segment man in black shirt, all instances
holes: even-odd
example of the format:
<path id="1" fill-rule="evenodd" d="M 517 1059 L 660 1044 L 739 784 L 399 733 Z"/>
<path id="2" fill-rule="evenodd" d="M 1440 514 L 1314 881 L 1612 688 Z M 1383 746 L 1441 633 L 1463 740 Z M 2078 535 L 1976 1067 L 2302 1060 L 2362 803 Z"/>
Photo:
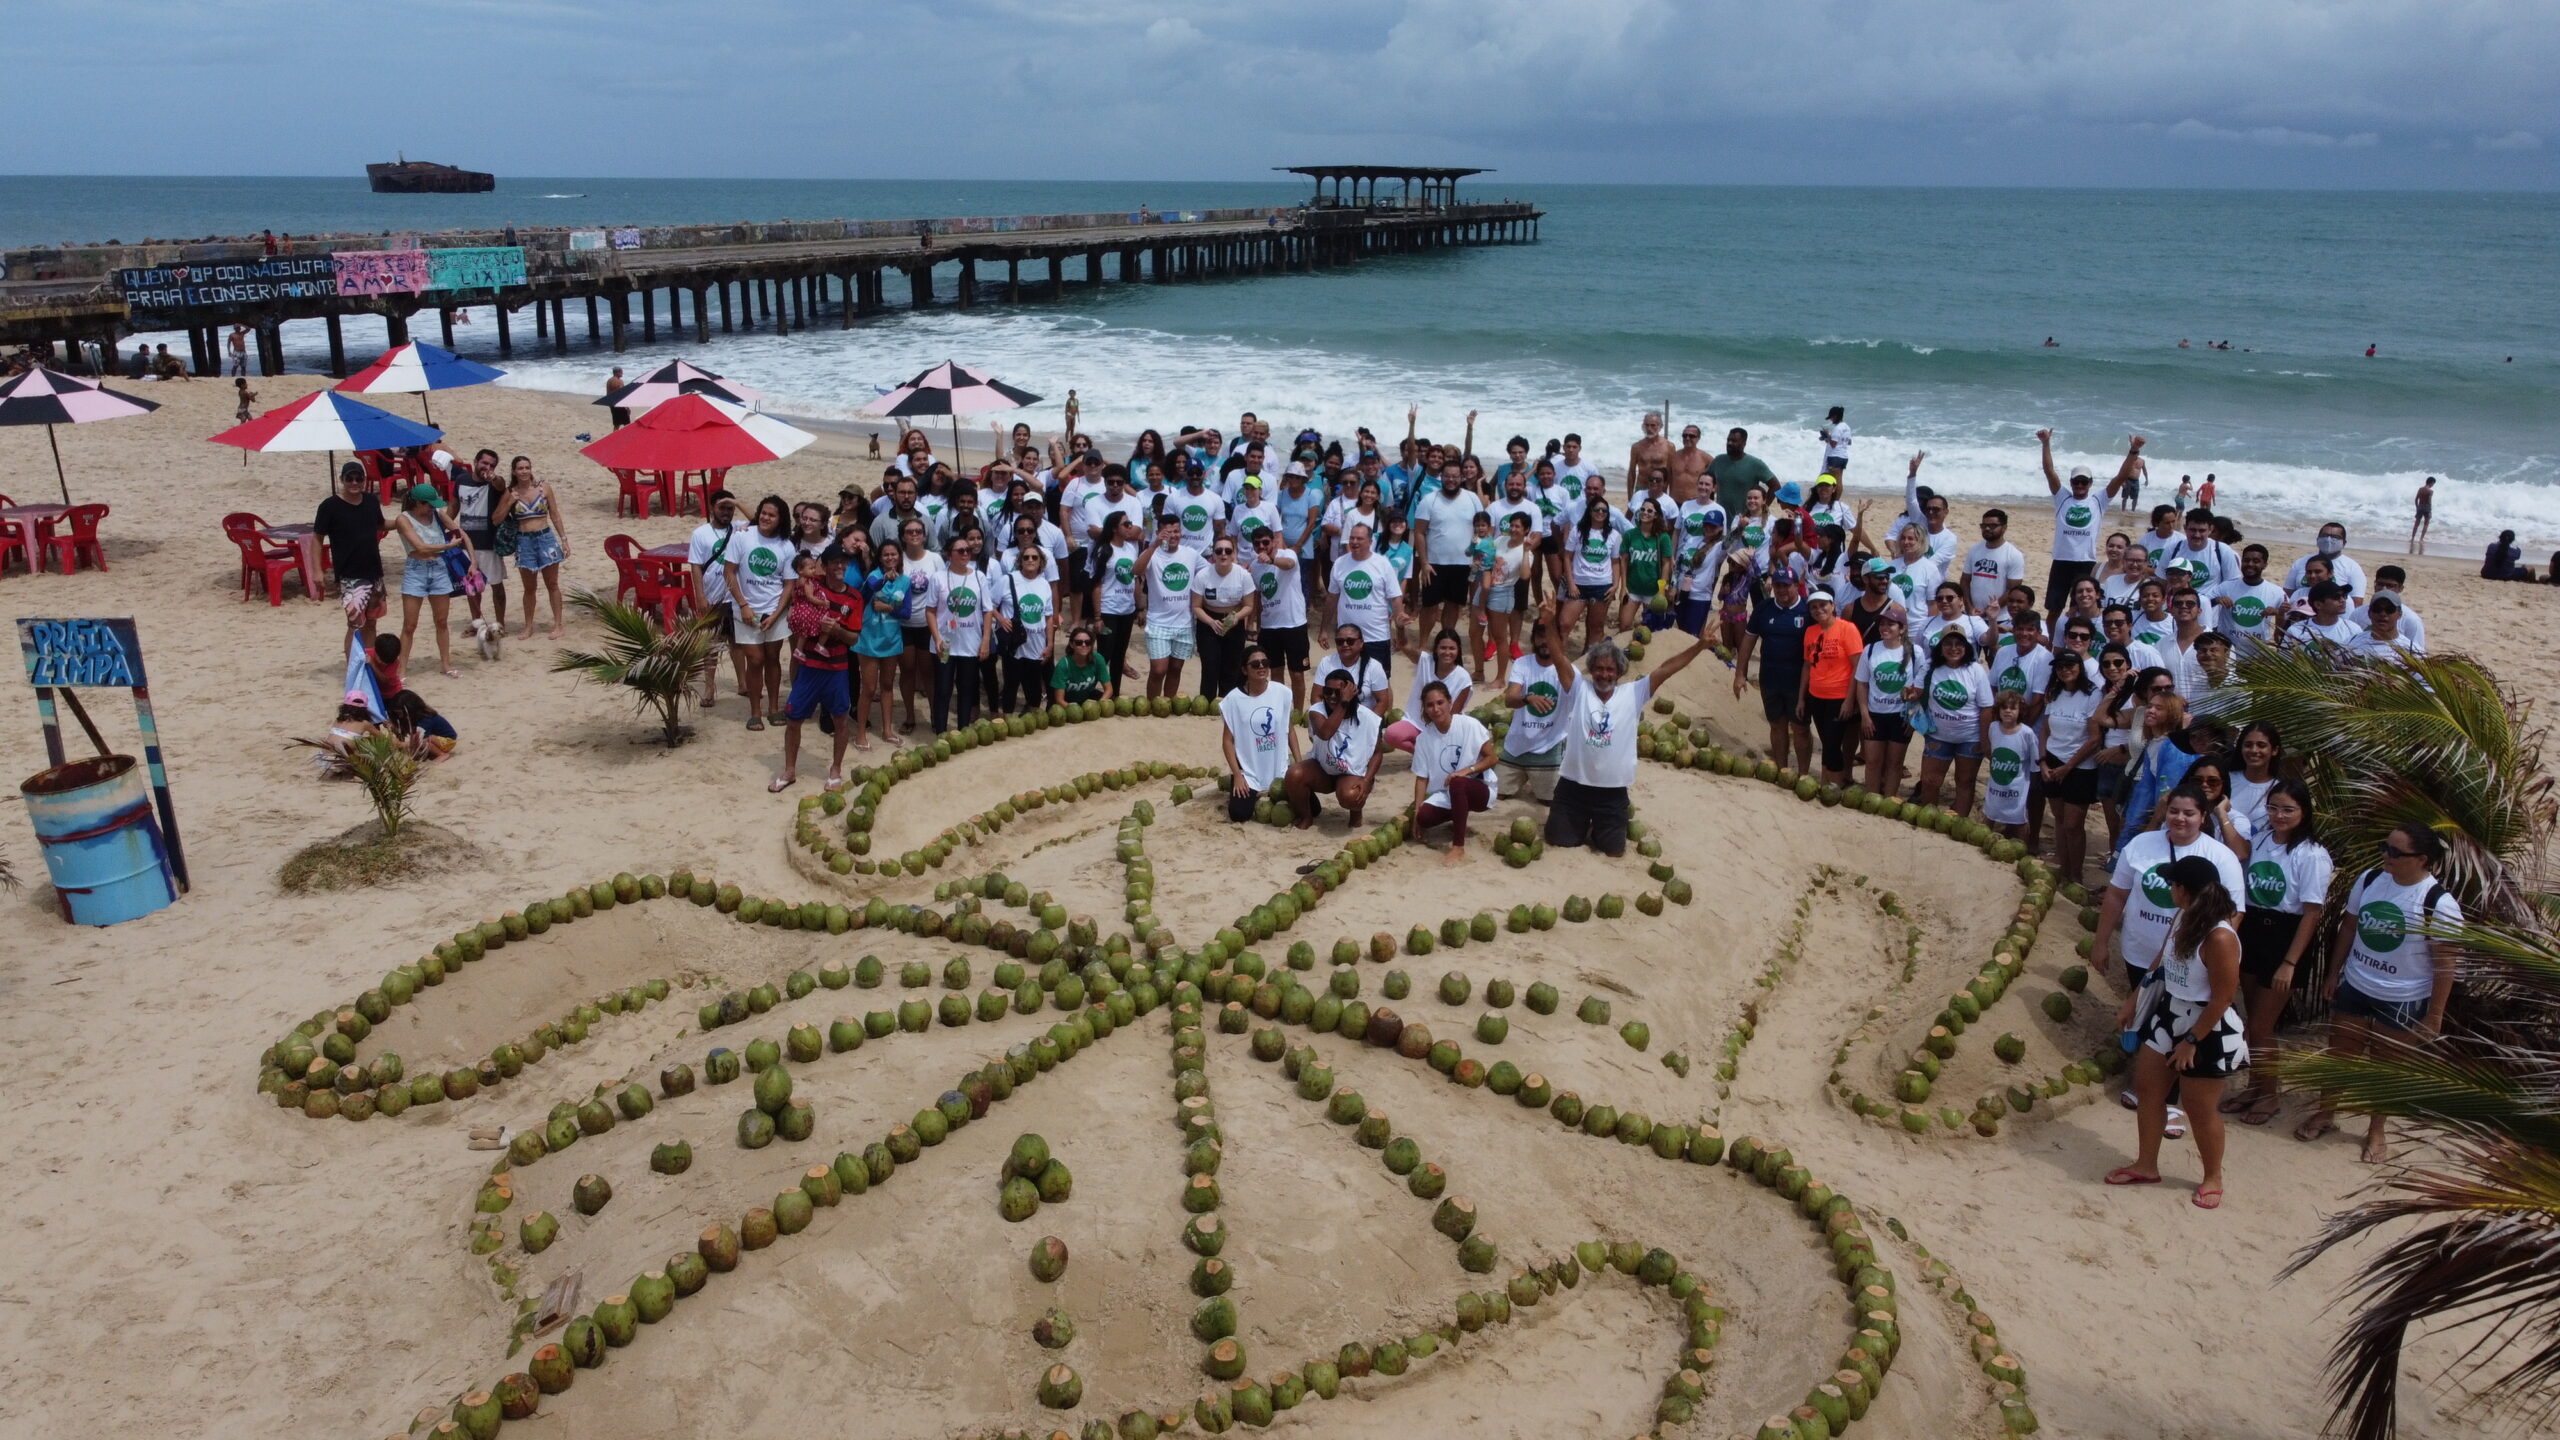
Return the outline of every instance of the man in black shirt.
<path id="1" fill-rule="evenodd" d="M 1814 758 L 1809 714 L 1800 706 L 1804 665 L 1804 635 L 1810 617 L 1799 578 L 1791 565 L 1781 564 L 1770 578 L 1772 593 L 1758 597 L 1736 654 L 1734 692 L 1738 699 L 1742 694 L 1755 648 L 1759 652 L 1763 715 L 1769 725 L 1769 754 L 1778 764 L 1809 772 Z"/>
<path id="2" fill-rule="evenodd" d="M 448 521 L 469 539 L 473 560 L 501 622 L 507 613 L 506 560 L 495 552 L 495 526 L 500 498 L 507 487 L 499 473 L 500 457 L 494 450 L 482 448 L 468 469 L 457 466 L 452 470 L 454 502 L 445 514 Z M 504 624 L 483 624 L 483 595 L 465 592 L 483 658 L 496 659 L 497 638 Z"/>
<path id="3" fill-rule="evenodd" d="M 337 493 L 320 502 L 313 522 L 316 534 L 332 553 L 331 562 L 347 614 L 350 634 L 367 634 L 387 609 L 380 544 L 386 523 L 380 505 L 371 492 L 363 465 L 350 461 L 340 468 Z"/>

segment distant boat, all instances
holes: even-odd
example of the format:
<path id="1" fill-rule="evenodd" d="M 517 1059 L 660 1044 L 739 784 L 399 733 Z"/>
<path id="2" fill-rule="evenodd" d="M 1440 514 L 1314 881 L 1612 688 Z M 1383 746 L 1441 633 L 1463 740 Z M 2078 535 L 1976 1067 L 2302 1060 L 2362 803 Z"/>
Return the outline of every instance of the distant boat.
<path id="1" fill-rule="evenodd" d="M 550 192 L 542 195 L 537 198 L 551 199 L 586 198 L 586 192 Z"/>
<path id="2" fill-rule="evenodd" d="M 395 163 L 373 163 L 366 167 L 371 189 L 375 193 L 482 193 L 494 190 L 494 176 L 487 172 L 470 171 L 434 162 L 408 162 L 403 154 Z"/>

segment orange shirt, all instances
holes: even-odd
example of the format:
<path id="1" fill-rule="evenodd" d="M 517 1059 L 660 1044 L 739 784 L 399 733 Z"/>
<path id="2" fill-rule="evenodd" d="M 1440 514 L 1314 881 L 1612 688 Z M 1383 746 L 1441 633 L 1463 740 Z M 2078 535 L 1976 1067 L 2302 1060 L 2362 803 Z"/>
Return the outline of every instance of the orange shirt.
<path id="1" fill-rule="evenodd" d="M 1808 626 L 1804 637 L 1808 695 L 1814 698 L 1846 699 L 1853 683 L 1855 667 L 1863 648 L 1856 625 L 1836 617 L 1825 626 Z"/>

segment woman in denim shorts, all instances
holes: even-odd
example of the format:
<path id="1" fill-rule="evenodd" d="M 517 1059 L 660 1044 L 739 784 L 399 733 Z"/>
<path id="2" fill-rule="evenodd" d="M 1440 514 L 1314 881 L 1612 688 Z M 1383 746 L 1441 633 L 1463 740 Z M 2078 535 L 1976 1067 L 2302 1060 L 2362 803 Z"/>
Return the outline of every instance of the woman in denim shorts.
<path id="1" fill-rule="evenodd" d="M 459 672 L 450 665 L 448 618 L 450 602 L 457 589 L 446 553 L 468 545 L 458 531 L 447 530 L 437 510 L 442 498 L 432 485 L 421 483 L 411 488 L 395 525 L 406 552 L 401 584 L 404 616 L 401 639 L 403 654 L 414 653 L 412 643 L 423 601 L 431 609 L 442 675 L 459 679 Z"/>

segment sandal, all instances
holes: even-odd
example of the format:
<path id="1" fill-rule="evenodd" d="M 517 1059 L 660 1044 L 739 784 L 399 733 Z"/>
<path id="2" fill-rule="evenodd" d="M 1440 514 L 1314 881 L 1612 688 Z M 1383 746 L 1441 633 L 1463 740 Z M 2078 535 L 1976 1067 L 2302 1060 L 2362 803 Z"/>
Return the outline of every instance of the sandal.
<path id="1" fill-rule="evenodd" d="M 2234 1092 L 2225 1096 L 2217 1107 L 2218 1113 L 2227 1115 L 2239 1113 L 2249 1108 L 2252 1103 L 2252 1096 L 2245 1092 Z"/>
<path id="2" fill-rule="evenodd" d="M 745 729 L 749 731 L 762 731 L 767 728 L 763 715 L 751 715 L 745 725 Z"/>
<path id="3" fill-rule="evenodd" d="M 830 792 L 841 790 L 845 782 L 841 775 L 832 774 L 824 781 L 823 790 Z"/>
<path id="4" fill-rule="evenodd" d="M 2164 1139 L 2180 1139 L 2186 1135 L 2188 1127 L 2188 1117 L 2185 1111 L 2179 1106 L 2172 1105 L 2167 1108 L 2163 1131 Z"/>
<path id="5" fill-rule="evenodd" d="M 777 776 L 768 784 L 768 793 L 780 793 L 790 788 L 796 784 L 796 776 Z"/>
<path id="6" fill-rule="evenodd" d="M 2205 1210 L 2214 1210 L 2219 1208 L 2223 1198 L 2223 1188 L 2218 1185 L 2200 1185 L 2192 1195 L 2192 1203 L 2197 1208 Z"/>
<path id="7" fill-rule="evenodd" d="M 2144 1175 L 2129 1166 L 2124 1166 L 2110 1172 L 2104 1177 L 2104 1183 L 2111 1186 L 2151 1185 L 2160 1183 L 2161 1177 L 2154 1175 Z"/>
<path id="8" fill-rule="evenodd" d="M 2300 1122 L 2293 1130 L 2293 1135 L 2298 1141 L 2309 1142 L 2317 1141 L 2335 1129 L 2334 1121 L 2330 1116 L 2316 1112 Z"/>
<path id="9" fill-rule="evenodd" d="M 2263 1126 L 2269 1123 L 2281 1109 L 2282 1099 L 2281 1092 L 2276 1092 L 2260 1097 L 2250 1105 L 2240 1118 L 2242 1123 L 2254 1126 Z"/>

